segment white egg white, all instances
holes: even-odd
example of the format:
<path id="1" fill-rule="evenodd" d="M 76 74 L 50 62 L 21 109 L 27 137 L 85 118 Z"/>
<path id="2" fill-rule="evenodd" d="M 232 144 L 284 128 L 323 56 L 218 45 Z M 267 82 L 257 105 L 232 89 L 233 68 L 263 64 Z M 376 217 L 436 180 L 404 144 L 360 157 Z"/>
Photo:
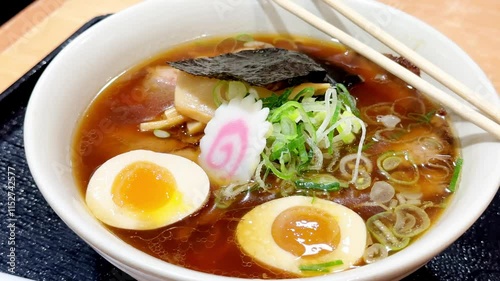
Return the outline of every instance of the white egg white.
<path id="1" fill-rule="evenodd" d="M 348 208 L 336 203 L 322 199 L 303 196 L 291 196 L 270 201 L 256 207 L 243 216 L 237 227 L 236 236 L 238 243 L 245 253 L 252 257 L 259 263 L 274 268 L 304 276 L 316 275 L 318 273 L 300 270 L 301 266 L 315 264 L 322 264 L 338 260 L 342 260 L 343 264 L 334 266 L 329 268 L 330 272 L 340 271 L 349 268 L 357 263 L 362 257 L 366 246 L 367 234 L 365 223 L 363 219 L 353 211 Z M 299 257 L 280 247 L 275 241 L 272 235 L 272 226 L 274 221 L 282 212 L 294 207 L 301 207 L 299 206 L 317 208 L 333 217 L 337 222 L 340 229 L 340 241 L 336 249 L 327 254 L 312 258 L 310 256 L 306 259 Z"/>
<path id="2" fill-rule="evenodd" d="M 208 177 L 201 167 L 194 162 L 181 156 L 144 150 L 134 150 L 113 157 L 100 166 L 93 174 L 89 182 L 86 193 L 86 204 L 95 217 L 104 223 L 118 228 L 140 230 L 154 229 L 177 222 L 199 210 L 208 201 L 210 185 Z M 113 200 L 112 186 L 116 176 L 125 168 L 134 162 L 151 162 L 168 170 L 176 180 L 176 191 L 180 194 L 178 203 L 169 201 L 149 215 L 145 215 L 125 207 L 118 206 Z"/>

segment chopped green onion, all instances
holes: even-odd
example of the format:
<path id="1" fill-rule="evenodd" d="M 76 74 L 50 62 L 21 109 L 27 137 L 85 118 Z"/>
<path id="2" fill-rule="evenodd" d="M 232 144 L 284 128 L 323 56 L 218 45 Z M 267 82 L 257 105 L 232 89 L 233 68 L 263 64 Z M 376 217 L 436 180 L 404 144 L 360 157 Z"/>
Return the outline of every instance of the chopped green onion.
<path id="1" fill-rule="evenodd" d="M 254 41 L 254 39 L 251 35 L 247 34 L 240 34 L 236 36 L 235 39 L 239 41 L 248 42 Z"/>
<path id="2" fill-rule="evenodd" d="M 373 263 L 377 261 L 381 260 L 387 257 L 388 253 L 387 248 L 383 245 L 379 243 L 375 243 L 365 249 L 363 256 L 363 260 L 367 263 Z"/>
<path id="3" fill-rule="evenodd" d="M 318 190 L 327 191 L 337 191 L 341 189 L 341 186 L 339 182 L 321 183 L 314 182 L 310 181 L 306 181 L 302 179 L 294 181 L 297 188 L 302 189 Z"/>
<path id="4" fill-rule="evenodd" d="M 270 160 L 273 161 L 279 159 L 283 153 L 289 152 L 293 152 L 297 151 L 299 156 L 301 156 L 302 161 L 304 156 L 303 153 L 306 153 L 305 156 L 305 161 L 309 160 L 308 159 L 307 153 L 305 152 L 305 140 L 303 136 L 301 136 L 294 139 L 278 149 L 273 149 L 273 150 L 270 156 Z"/>
<path id="5" fill-rule="evenodd" d="M 400 238 L 407 238 L 415 236 L 421 233 L 430 227 L 430 219 L 427 213 L 421 208 L 417 206 L 409 204 L 403 204 L 396 207 L 394 211 L 396 216 L 396 220 L 393 227 L 393 231 L 394 235 Z"/>
<path id="6" fill-rule="evenodd" d="M 266 171 L 270 171 L 280 179 L 295 182 L 296 188 L 331 191 L 345 187 L 336 180 L 324 180 L 320 181 L 302 178 L 302 173 L 309 171 L 318 171 L 324 168 L 324 153 L 335 154 L 339 148 L 339 144 L 350 143 L 356 139 L 355 134 L 362 132 L 360 139 L 360 146 L 362 144 L 366 130 L 362 121 L 356 115 L 355 100 L 343 85 L 337 83 L 337 88 L 332 87 L 327 90 L 323 99 L 314 95 L 314 87 L 305 87 L 292 97 L 293 88 L 286 89 L 282 95 L 273 94 L 266 98 L 261 99 L 263 106 L 270 109 L 267 119 L 272 125 L 273 130 L 268 134 L 266 148 L 261 155 L 261 162 Z"/>
<path id="7" fill-rule="evenodd" d="M 217 208 L 222 209 L 226 209 L 234 202 L 236 197 L 244 193 L 251 193 L 259 188 L 259 184 L 255 182 L 248 182 L 250 183 L 243 184 L 237 185 L 239 184 L 230 184 L 221 188 L 214 192 L 215 198 L 215 204 Z"/>
<path id="8" fill-rule="evenodd" d="M 338 101 L 335 107 L 335 110 L 332 116 L 330 123 L 332 124 L 336 124 L 339 119 L 341 107 L 342 103 Z M 334 131 L 333 130 L 328 133 L 328 140 L 330 144 L 334 143 L 333 142 L 334 135 Z M 331 145 L 328 148 L 328 153 L 331 154 L 333 153 L 333 145 Z"/>
<path id="9" fill-rule="evenodd" d="M 244 83 L 237 81 L 229 81 L 219 80 L 215 86 L 212 93 L 214 100 L 215 105 L 218 107 L 224 103 L 228 103 L 232 99 L 238 97 L 242 98 L 247 95 L 248 91 L 247 87 Z"/>
<path id="10" fill-rule="evenodd" d="M 311 199 L 311 204 L 315 204 L 313 203 L 315 202 L 317 197 L 316 198 L 316 194 L 317 193 L 313 192 L 312 201 Z"/>
<path id="11" fill-rule="evenodd" d="M 261 155 L 263 159 L 264 163 L 267 168 L 271 170 L 271 172 L 281 179 L 290 180 L 294 175 L 294 173 L 289 171 L 278 170 L 278 169 L 274 164 L 273 162 L 269 160 L 269 159 L 265 153 L 262 153 Z"/>
<path id="12" fill-rule="evenodd" d="M 237 81 L 229 81 L 228 85 L 227 100 L 225 100 L 225 102 L 229 102 L 230 100 L 238 97 L 241 98 L 245 97 L 248 92 L 246 85 L 241 82 Z"/>
<path id="13" fill-rule="evenodd" d="M 335 260 L 330 262 L 318 264 L 308 264 L 300 265 L 299 268 L 302 271 L 306 271 L 325 272 L 330 272 L 329 268 L 335 266 L 343 265 L 343 261 L 341 260 Z"/>
<path id="14" fill-rule="evenodd" d="M 457 185 L 458 181 L 461 171 L 463 163 L 463 159 L 462 158 L 458 158 L 456 162 L 455 166 L 450 183 L 449 188 L 450 191 L 453 192 L 456 190 Z"/>
<path id="15" fill-rule="evenodd" d="M 410 241 L 410 237 L 399 237 L 395 235 L 393 231 L 394 225 L 396 221 L 396 215 L 391 211 L 387 211 L 380 213 L 376 214 L 371 217 L 366 221 L 366 225 L 368 230 L 376 240 L 390 249 L 395 251 L 400 250 L 404 248 L 408 245 Z"/>
<path id="16" fill-rule="evenodd" d="M 363 170 L 359 170 L 358 177 L 355 182 L 353 182 L 354 185 L 357 190 L 362 190 L 366 189 L 371 186 L 371 181 L 372 181 L 370 173 L 367 172 Z"/>
<path id="17" fill-rule="evenodd" d="M 430 123 L 431 119 L 436 115 L 436 110 L 433 110 L 429 112 L 424 114 L 413 113 L 409 113 L 408 116 L 409 117 L 421 123 L 426 123 L 426 124 Z"/>
<path id="18" fill-rule="evenodd" d="M 227 92 L 227 89 L 228 85 L 226 81 L 222 81 L 222 80 L 218 82 L 217 83 L 213 90 L 213 96 L 215 105 L 218 107 L 223 103 L 223 94 L 221 94 L 226 90 Z"/>
<path id="19" fill-rule="evenodd" d="M 291 88 L 284 90 L 283 94 L 279 95 L 273 93 L 271 96 L 262 99 L 263 105 L 263 107 L 267 107 L 272 110 L 273 109 L 281 107 L 281 106 L 287 102 L 289 97 L 292 92 L 292 88 Z"/>
<path id="20" fill-rule="evenodd" d="M 385 176 L 390 182 L 406 185 L 410 185 L 414 184 L 419 180 L 420 176 L 419 170 L 417 166 L 412 159 L 411 154 L 407 151 L 388 151 L 377 158 L 377 166 L 379 169 L 381 174 Z M 399 158 L 398 164 L 397 166 L 389 165 L 385 165 L 393 169 L 387 170 L 384 165 L 385 161 L 390 158 L 389 162 L 396 162 L 395 158 Z"/>
<path id="21" fill-rule="evenodd" d="M 352 95 L 350 95 L 350 94 L 346 87 L 342 84 L 338 83 L 339 84 L 336 84 L 338 96 L 340 101 L 349 107 L 354 115 L 358 117 L 360 116 L 360 113 L 356 106 L 356 101 Z"/>
<path id="22" fill-rule="evenodd" d="M 313 96 L 315 92 L 314 88 L 312 87 L 307 87 L 303 89 L 294 97 L 292 97 L 294 101 L 299 101 L 300 98 L 309 98 Z"/>
<path id="23" fill-rule="evenodd" d="M 362 148 L 362 151 L 365 151 L 371 148 L 375 143 L 375 141 L 371 140 L 370 141 L 364 144 Z"/>
<path id="24" fill-rule="evenodd" d="M 402 161 L 400 157 L 395 156 L 391 156 L 386 158 L 382 161 L 382 166 L 384 170 L 389 171 L 393 170 L 398 167 L 397 166 L 401 164 Z"/>
<path id="25" fill-rule="evenodd" d="M 289 116 L 291 112 L 292 112 L 296 109 L 300 110 L 298 111 L 303 111 L 303 107 L 302 106 L 299 102 L 293 101 L 289 101 L 272 111 L 272 115 L 270 112 L 268 119 L 272 123 L 276 122 L 280 120 L 285 116 Z"/>

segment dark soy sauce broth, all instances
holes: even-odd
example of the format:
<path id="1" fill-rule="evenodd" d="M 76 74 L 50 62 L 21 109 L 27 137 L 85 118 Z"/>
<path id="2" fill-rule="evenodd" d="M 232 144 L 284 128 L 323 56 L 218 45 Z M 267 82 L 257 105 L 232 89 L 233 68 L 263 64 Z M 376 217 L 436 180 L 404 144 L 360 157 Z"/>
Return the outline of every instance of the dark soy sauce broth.
<path id="1" fill-rule="evenodd" d="M 158 55 L 127 71 L 107 85 L 99 94 L 89 107 L 78 126 L 73 147 L 73 159 L 74 174 L 83 196 L 93 171 L 106 160 L 121 153 L 136 149 L 147 149 L 159 152 L 176 153 L 195 160 L 199 150 L 197 142 L 201 136 L 186 136 L 182 127 L 172 131 L 172 137 L 165 139 L 156 138 L 152 133 L 139 132 L 138 123 L 155 119 L 173 104 L 174 85 L 152 90 L 143 84 L 153 68 L 166 66 L 166 62 L 201 56 L 212 56 L 231 51 L 235 42 L 221 38 L 206 38 L 183 44 Z M 131 245 L 153 256 L 174 264 L 199 271 L 220 275 L 247 278 L 292 278 L 297 276 L 259 265 L 253 259 L 242 252 L 235 241 L 234 233 L 239 219 L 254 206 L 281 196 L 279 192 L 255 191 L 238 197 L 227 209 L 217 208 L 213 195 L 206 206 L 197 213 L 175 224 L 149 231 L 135 231 L 108 227 L 110 231 Z M 443 146 L 441 153 L 451 155 L 453 160 L 457 154 L 457 144 L 442 109 L 423 97 L 414 89 L 363 57 L 335 42 L 273 34 L 254 34 L 255 40 L 271 43 L 277 47 L 296 49 L 320 60 L 327 61 L 363 78 L 363 82 L 349 89 L 352 95 L 356 97 L 358 107 L 364 114 L 360 117 L 368 123 L 366 143 L 370 146 L 364 151 L 374 163 L 380 154 L 390 150 L 409 149 L 407 145 L 397 142 L 373 141 L 373 134 L 383 126 L 367 122 L 366 116 L 375 117 L 383 112 L 376 111 L 371 115 L 370 105 L 388 103 L 400 100 L 395 109 L 431 116 L 429 123 L 403 119 L 400 124 L 405 128 L 412 122 L 412 130 L 403 137 L 410 138 L 425 136 L 439 139 Z M 418 184 L 422 189 L 423 199 L 438 205 L 443 205 L 451 193 L 447 188 L 451 175 L 440 174 L 440 170 L 429 167 L 429 173 L 420 177 Z M 353 209 L 365 219 L 384 209 L 377 207 L 360 207 L 359 204 L 368 200 L 369 190 L 357 190 L 351 187 L 325 197 Z M 443 208 L 427 208 L 427 212 L 434 223 Z M 355 148 L 348 146 L 342 149 L 341 154 L 351 151 Z M 373 181 L 384 180 L 383 175 L 375 175 Z M 268 177 L 268 182 L 274 183 L 276 178 Z M 211 186 L 212 190 L 216 190 L 218 186 Z"/>

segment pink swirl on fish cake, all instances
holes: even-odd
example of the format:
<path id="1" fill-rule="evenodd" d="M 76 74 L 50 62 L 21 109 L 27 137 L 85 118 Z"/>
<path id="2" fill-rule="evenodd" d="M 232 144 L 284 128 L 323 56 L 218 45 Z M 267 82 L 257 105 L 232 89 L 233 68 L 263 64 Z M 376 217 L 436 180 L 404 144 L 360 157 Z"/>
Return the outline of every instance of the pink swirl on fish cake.
<path id="1" fill-rule="evenodd" d="M 207 165 L 212 169 L 221 169 L 228 172 L 226 176 L 231 177 L 233 176 L 242 163 L 248 147 L 248 127 L 244 120 L 240 119 L 233 120 L 223 125 L 219 130 L 213 142 L 210 147 L 206 160 Z"/>

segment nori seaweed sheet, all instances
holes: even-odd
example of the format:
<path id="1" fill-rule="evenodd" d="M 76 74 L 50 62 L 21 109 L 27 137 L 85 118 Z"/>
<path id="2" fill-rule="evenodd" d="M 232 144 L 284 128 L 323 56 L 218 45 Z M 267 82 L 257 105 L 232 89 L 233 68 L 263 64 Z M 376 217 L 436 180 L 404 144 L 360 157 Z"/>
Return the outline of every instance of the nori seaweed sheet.
<path id="1" fill-rule="evenodd" d="M 338 81 L 342 82 L 346 76 L 351 76 L 344 70 L 330 66 L 326 68 L 312 58 L 300 52 L 277 48 L 264 48 L 266 49 L 248 50 L 244 50 L 239 52 L 223 54 L 218 56 L 183 60 L 174 62 L 167 63 L 173 67 L 196 76 L 201 76 L 223 80 L 231 80 L 244 81 L 252 85 L 265 87 L 273 84 L 280 83 L 284 87 L 293 86 L 305 82 L 310 82 L 319 83 L 328 82 L 334 84 Z"/>

